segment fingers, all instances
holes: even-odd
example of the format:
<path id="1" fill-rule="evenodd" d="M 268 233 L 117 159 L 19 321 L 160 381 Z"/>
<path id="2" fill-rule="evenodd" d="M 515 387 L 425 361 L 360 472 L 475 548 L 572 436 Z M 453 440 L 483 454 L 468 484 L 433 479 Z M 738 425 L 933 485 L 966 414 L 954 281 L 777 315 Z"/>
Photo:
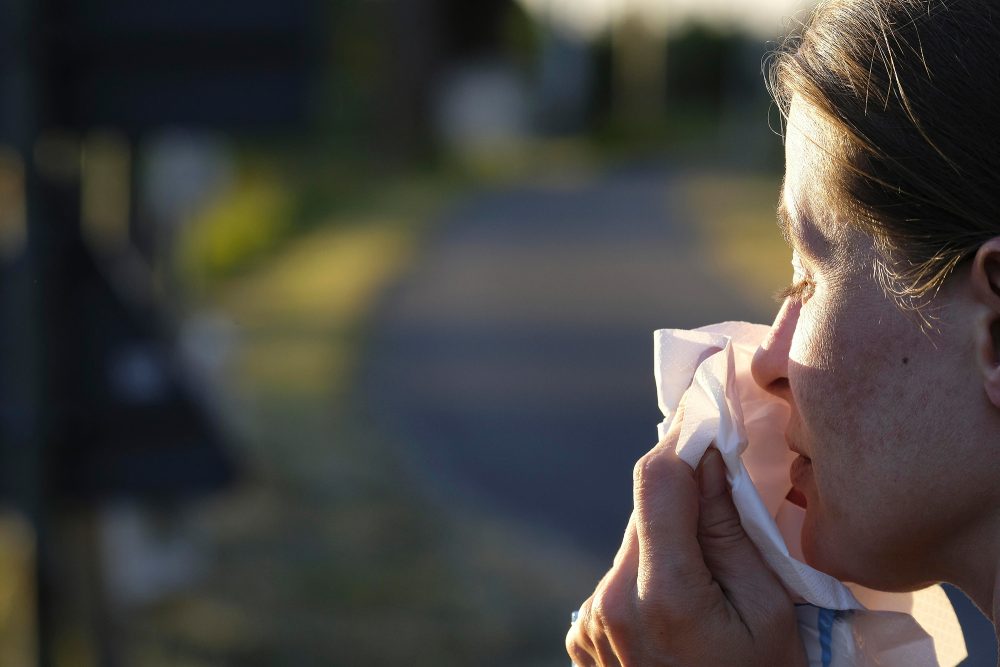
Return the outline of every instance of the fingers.
<path id="1" fill-rule="evenodd" d="M 727 483 L 725 464 L 720 453 L 714 447 L 706 452 L 697 470 L 700 493 L 697 534 L 704 560 L 713 577 L 740 615 L 751 613 L 767 600 L 786 601 L 787 595 L 779 582 L 766 566 L 755 546 L 744 531 Z"/>
<path id="2" fill-rule="evenodd" d="M 698 541 L 698 518 L 699 506 L 697 485 L 691 467 L 678 458 L 669 442 L 669 433 L 667 438 L 637 463 L 634 473 L 634 501 L 639 552 L 637 591 L 640 600 L 662 599 L 664 604 L 687 604 L 691 597 L 683 594 L 693 587 L 711 585 L 711 577 L 703 559 Z"/>
<path id="3" fill-rule="evenodd" d="M 744 532 L 728 488 L 724 463 L 717 450 L 710 450 L 696 472 L 676 455 L 675 448 L 682 420 L 676 417 L 666 437 L 637 463 L 634 473 L 634 509 L 613 565 L 580 610 L 580 616 L 567 635 L 566 648 L 577 667 L 619 667 L 623 664 L 648 664 L 653 660 L 671 664 L 726 664 L 733 655 L 761 656 L 754 664 L 799 664 L 804 655 L 797 639 L 793 604 Z"/>
<path id="4" fill-rule="evenodd" d="M 639 551 L 639 564 L 637 578 L 637 594 L 640 600 L 654 599 L 659 591 L 662 604 L 684 604 L 686 589 L 711 585 L 711 577 L 701 555 L 697 537 L 697 516 L 698 512 L 697 487 L 691 468 L 677 457 L 675 450 L 683 423 L 686 405 L 683 399 L 663 440 L 637 462 L 634 470 L 633 496 Z M 685 613 L 683 608 L 674 611 Z"/>
<path id="5" fill-rule="evenodd" d="M 572 661 L 574 667 L 590 667 L 595 665 L 596 651 L 588 636 L 582 632 L 579 625 L 579 620 L 571 626 L 567 634 L 566 641 L 566 650 Z"/>
<path id="6" fill-rule="evenodd" d="M 610 572 L 602 581 L 593 595 L 581 606 L 577 620 L 571 627 L 567 635 L 566 647 L 575 667 L 622 667 L 612 634 L 618 634 L 618 641 L 623 640 L 619 632 L 631 622 L 626 607 L 626 600 L 621 599 L 615 590 L 615 579 Z"/>
<path id="7" fill-rule="evenodd" d="M 567 634 L 566 643 L 567 651 L 576 667 L 617 667 L 621 664 L 619 657 L 630 631 L 635 598 L 635 585 L 639 554 L 635 515 L 633 511 L 626 528 L 621 547 L 615 557 L 613 565 L 600 581 L 593 595 L 581 605 L 577 620 Z"/>

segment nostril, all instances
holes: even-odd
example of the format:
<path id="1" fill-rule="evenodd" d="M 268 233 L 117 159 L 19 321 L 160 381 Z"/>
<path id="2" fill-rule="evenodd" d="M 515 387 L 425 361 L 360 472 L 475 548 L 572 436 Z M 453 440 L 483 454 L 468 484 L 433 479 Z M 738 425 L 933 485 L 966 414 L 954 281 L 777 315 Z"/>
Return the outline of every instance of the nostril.
<path id="1" fill-rule="evenodd" d="M 751 364 L 751 374 L 756 384 L 767 391 L 776 392 L 787 388 L 788 360 L 799 313 L 800 303 L 792 300 L 786 300 L 772 325 L 754 354 Z"/>
<path id="2" fill-rule="evenodd" d="M 756 384 L 767 392 L 783 397 L 783 392 L 789 388 L 786 367 L 776 350 L 765 347 L 766 343 L 756 350 L 751 365 L 751 374 Z"/>
<path id="3" fill-rule="evenodd" d="M 755 352 L 752 359 L 750 368 L 752 377 L 757 385 L 765 389 L 769 384 L 774 375 L 768 372 L 767 356 L 768 350 L 764 347 L 760 345 Z"/>
<path id="4" fill-rule="evenodd" d="M 771 382 L 765 389 L 769 392 L 776 395 L 784 396 L 790 388 L 788 378 L 782 377 Z"/>

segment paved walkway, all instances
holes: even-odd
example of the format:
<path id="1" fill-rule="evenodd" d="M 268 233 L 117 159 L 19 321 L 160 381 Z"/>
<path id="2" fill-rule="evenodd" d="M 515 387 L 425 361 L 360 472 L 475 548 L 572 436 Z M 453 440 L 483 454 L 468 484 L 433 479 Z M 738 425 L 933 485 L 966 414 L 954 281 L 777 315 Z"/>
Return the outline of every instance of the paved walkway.
<path id="1" fill-rule="evenodd" d="M 692 327 L 724 319 L 767 318 L 769 313 L 752 312 L 708 272 L 686 212 L 669 197 L 670 170 L 665 165 L 647 164 L 621 169 L 574 184 L 531 185 L 474 196 L 453 209 L 416 270 L 386 302 L 372 347 L 368 378 L 369 400 L 412 457 L 447 493 L 489 504 L 548 530 L 561 531 L 603 557 L 615 550 L 631 507 L 631 471 L 634 461 L 655 442 L 655 426 L 659 419 L 652 377 L 652 330 L 664 327 Z"/>

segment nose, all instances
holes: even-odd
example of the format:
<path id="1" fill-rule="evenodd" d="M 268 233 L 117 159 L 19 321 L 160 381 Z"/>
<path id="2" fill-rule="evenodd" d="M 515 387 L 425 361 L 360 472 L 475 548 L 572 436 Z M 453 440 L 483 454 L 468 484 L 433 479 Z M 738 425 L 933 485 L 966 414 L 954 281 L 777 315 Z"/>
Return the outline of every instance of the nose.
<path id="1" fill-rule="evenodd" d="M 784 400 L 790 400 L 788 377 L 788 363 L 791 344 L 801 307 L 801 300 L 786 298 L 767 336 L 755 353 L 751 365 L 751 372 L 755 381 L 760 387 Z"/>

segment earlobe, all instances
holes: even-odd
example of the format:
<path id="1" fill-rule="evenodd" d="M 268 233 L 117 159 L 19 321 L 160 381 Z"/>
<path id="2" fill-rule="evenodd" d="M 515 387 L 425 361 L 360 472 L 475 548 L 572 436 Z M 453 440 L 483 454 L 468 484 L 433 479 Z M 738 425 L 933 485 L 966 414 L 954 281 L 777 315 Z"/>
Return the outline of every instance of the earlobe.
<path id="1" fill-rule="evenodd" d="M 985 349 L 981 348 L 982 352 L 980 361 L 983 374 L 984 388 L 988 398 L 995 407 L 1000 408 L 1000 364 L 996 360 L 997 350 L 996 345 L 996 341 L 992 340 L 986 344 Z"/>
<path id="2" fill-rule="evenodd" d="M 978 362 L 982 373 L 985 391 L 990 401 L 995 407 L 1000 408 L 1000 236 L 989 240 L 980 247 L 974 258 L 969 279 L 973 294 L 979 307 L 979 315 L 976 325 L 976 343 Z"/>

